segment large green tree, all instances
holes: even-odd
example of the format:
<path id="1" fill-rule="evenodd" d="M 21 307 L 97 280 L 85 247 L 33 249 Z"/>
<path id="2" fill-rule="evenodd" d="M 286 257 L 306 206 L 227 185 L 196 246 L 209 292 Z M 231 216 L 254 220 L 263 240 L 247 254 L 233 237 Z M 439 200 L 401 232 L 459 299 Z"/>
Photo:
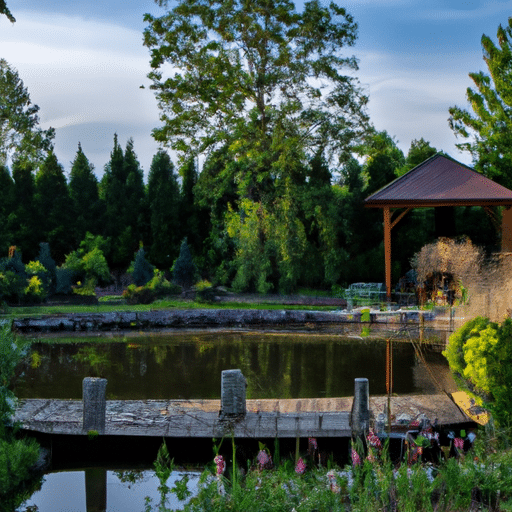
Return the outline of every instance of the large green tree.
<path id="1" fill-rule="evenodd" d="M 305 2 L 303 12 L 297 12 L 294 3 L 288 0 L 257 0 L 250 2 L 235 0 L 181 0 L 162 17 L 144 16 L 149 25 L 145 32 L 145 45 L 151 49 L 152 78 L 161 111 L 162 127 L 154 130 L 154 137 L 183 153 L 200 152 L 227 144 L 237 157 L 248 161 L 239 180 L 251 200 L 259 200 L 280 169 L 276 164 L 280 157 L 285 159 L 290 147 L 300 146 L 313 154 L 320 147 L 346 154 L 362 132 L 366 121 L 364 109 L 367 99 L 361 92 L 355 79 L 344 71 L 357 69 L 356 59 L 343 54 L 343 50 L 355 42 L 357 26 L 350 14 L 333 2 L 327 7 L 316 1 Z M 163 76 L 170 69 L 174 71 L 168 76 Z"/>
<path id="2" fill-rule="evenodd" d="M 38 106 L 31 103 L 29 94 L 16 70 L 9 65 L 4 59 L 0 59 L 0 165 L 5 165 L 15 152 L 18 159 L 41 159 L 50 147 L 54 133 L 54 129 L 43 130 L 39 127 Z"/>
<path id="3" fill-rule="evenodd" d="M 39 236 L 37 242 L 48 242 L 54 252 L 57 262 L 62 263 L 66 254 L 74 247 L 75 241 L 73 235 L 73 224 L 74 218 L 69 214 L 72 210 L 72 205 L 64 172 L 56 157 L 55 153 L 51 150 L 41 166 L 35 178 L 35 203 L 38 215 Z"/>
<path id="4" fill-rule="evenodd" d="M 158 268 L 167 270 L 171 267 L 178 254 L 182 232 L 179 223 L 179 208 L 180 204 L 179 187 L 176 173 L 174 171 L 174 166 L 167 152 L 160 150 L 153 156 L 148 178 L 147 196 L 149 205 L 150 217 L 151 244 L 149 255 L 151 260 Z"/>
<path id="5" fill-rule="evenodd" d="M 69 193 L 73 206 L 73 210 L 75 218 L 75 240 L 77 245 L 84 238 L 87 231 L 96 234 L 102 232 L 102 228 L 104 205 L 99 198 L 99 192 L 98 181 L 94 172 L 94 168 L 87 158 L 83 151 L 80 142 L 73 162 L 70 175 L 69 188 Z"/>
<path id="6" fill-rule="evenodd" d="M 477 88 L 467 88 L 467 98 L 471 106 L 472 111 L 456 106 L 449 109 L 450 114 L 449 123 L 456 135 L 472 140 L 458 144 L 459 149 L 470 152 L 476 169 L 488 177 L 507 187 L 512 188 L 512 24 L 512 18 L 508 18 L 508 26 L 499 26 L 497 33 L 498 46 L 484 33 L 481 40 L 483 51 L 483 57 L 488 69 L 488 74 L 482 71 L 468 74 Z"/>

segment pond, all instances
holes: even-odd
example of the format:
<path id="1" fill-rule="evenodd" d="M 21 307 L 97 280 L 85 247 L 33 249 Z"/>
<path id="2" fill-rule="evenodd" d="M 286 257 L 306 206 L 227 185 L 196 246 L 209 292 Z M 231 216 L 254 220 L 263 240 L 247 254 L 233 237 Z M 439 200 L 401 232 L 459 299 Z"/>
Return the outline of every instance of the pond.
<path id="1" fill-rule="evenodd" d="M 240 368 L 248 381 L 247 398 L 313 398 L 353 396 L 354 378 L 365 377 L 369 379 L 370 394 L 385 394 L 385 341 L 356 337 L 342 337 L 330 334 L 311 334 L 274 332 L 256 333 L 229 331 L 215 332 L 144 333 L 126 338 L 97 338 L 66 340 L 56 338 L 34 342 L 30 356 L 18 372 L 22 375 L 14 389 L 19 398 L 81 398 L 83 378 L 88 376 L 108 378 L 107 399 L 220 399 L 221 370 Z M 144 510 L 144 498 L 148 496 L 158 503 L 158 480 L 151 469 L 124 472 L 111 470 L 108 466 L 94 469 L 82 467 L 77 462 L 72 470 L 52 472 L 46 475 L 42 486 L 18 512 L 35 511 L 42 512 L 106 510 L 127 512 Z M 394 342 L 393 346 L 394 394 L 427 394 L 440 392 L 432 379 L 449 387 L 452 383 L 447 362 L 441 354 L 428 351 L 418 358 L 411 343 Z M 193 487 L 197 481 L 197 473 L 190 480 Z M 69 448 L 63 449 L 70 454 L 79 452 Z M 181 477 L 175 471 L 170 480 Z M 94 499 L 102 501 L 103 505 L 93 503 Z M 203 452 L 212 453 L 209 445 Z M 176 500 L 170 506 L 178 507 Z"/>
<path id="2" fill-rule="evenodd" d="M 355 377 L 368 377 L 371 395 L 385 394 L 385 342 L 358 338 L 343 338 L 332 335 L 308 335 L 293 333 L 251 333 L 223 331 L 158 335 L 143 335 L 118 340 L 110 338 L 60 342 L 56 339 L 33 343 L 31 356 L 19 371 L 23 375 L 16 385 L 15 392 L 19 398 L 81 399 L 83 378 L 88 376 L 108 378 L 107 399 L 220 399 L 221 370 L 240 368 L 248 382 L 247 398 L 312 398 L 352 396 Z M 393 346 L 393 391 L 398 394 L 435 393 L 436 389 L 424 365 L 416 356 L 412 344 L 395 342 Z M 426 357 L 429 367 L 433 367 L 438 379 L 446 379 L 449 375 L 448 366 L 442 354 L 427 352 Z"/>

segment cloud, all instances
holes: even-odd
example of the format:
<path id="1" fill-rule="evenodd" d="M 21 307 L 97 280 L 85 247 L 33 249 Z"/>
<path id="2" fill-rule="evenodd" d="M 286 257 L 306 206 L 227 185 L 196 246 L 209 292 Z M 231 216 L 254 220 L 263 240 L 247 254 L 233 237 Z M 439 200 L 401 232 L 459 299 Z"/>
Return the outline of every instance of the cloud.
<path id="1" fill-rule="evenodd" d="M 40 106 L 41 127 L 52 126 L 57 129 L 56 150 L 59 160 L 65 154 L 67 159 L 62 162 L 67 168 L 69 160 L 69 150 L 59 152 L 59 139 L 71 143 L 68 137 L 59 137 L 59 130 L 66 130 L 81 139 L 88 138 L 91 126 L 109 126 L 113 130 L 106 141 L 98 140 L 105 130 L 96 131 L 96 146 L 101 147 L 107 142 L 110 148 L 103 153 L 103 162 L 99 152 L 95 158 L 95 166 L 101 169 L 108 160 L 114 131 L 140 135 L 145 134 L 145 145 L 150 141 L 151 128 L 159 125 L 157 104 L 146 77 L 150 70 L 148 50 L 142 46 L 142 34 L 138 31 L 107 23 L 66 16 L 43 16 L 39 13 L 16 12 L 17 23 L 13 25 L 0 20 L 0 42 L 3 57 L 17 70 L 29 91 L 32 101 Z M 147 155 L 142 163 L 145 168 L 149 168 L 151 156 Z M 75 152 L 78 139 L 72 146 Z M 74 125 L 77 129 L 69 130 Z"/>

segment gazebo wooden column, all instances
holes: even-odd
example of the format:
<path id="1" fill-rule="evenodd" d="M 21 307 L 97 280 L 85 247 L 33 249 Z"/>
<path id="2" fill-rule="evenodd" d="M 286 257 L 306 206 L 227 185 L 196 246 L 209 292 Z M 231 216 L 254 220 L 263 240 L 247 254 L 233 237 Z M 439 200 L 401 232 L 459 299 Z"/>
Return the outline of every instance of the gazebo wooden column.
<path id="1" fill-rule="evenodd" d="M 400 213 L 393 221 L 390 206 L 383 207 L 384 223 L 384 240 L 385 262 L 385 276 L 387 300 L 391 302 L 391 231 L 396 225 L 412 208 L 408 208 Z"/>

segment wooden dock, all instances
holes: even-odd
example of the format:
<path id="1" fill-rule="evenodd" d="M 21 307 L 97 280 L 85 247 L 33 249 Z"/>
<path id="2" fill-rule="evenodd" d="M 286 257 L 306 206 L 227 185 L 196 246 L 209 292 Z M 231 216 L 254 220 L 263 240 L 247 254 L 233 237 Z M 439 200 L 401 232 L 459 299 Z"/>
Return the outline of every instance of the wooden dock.
<path id="1" fill-rule="evenodd" d="M 105 436 L 199 437 L 210 438 L 234 435 L 239 438 L 351 437 L 350 413 L 352 406 L 352 397 L 339 398 L 306 399 L 246 400 L 246 415 L 227 417 L 220 416 L 221 400 L 182 401 L 178 400 L 145 400 L 141 401 L 123 400 L 106 400 Z M 21 400 L 14 417 L 15 421 L 20 422 L 23 429 L 38 432 L 71 435 L 87 435 L 83 428 L 83 401 L 76 400 L 28 399 Z M 454 425 L 471 421 L 446 394 L 433 395 L 409 395 L 391 397 L 392 424 L 401 425 L 426 417 L 432 422 L 437 418 L 439 425 Z M 369 399 L 371 421 L 386 410 L 387 397 L 373 397 Z"/>

